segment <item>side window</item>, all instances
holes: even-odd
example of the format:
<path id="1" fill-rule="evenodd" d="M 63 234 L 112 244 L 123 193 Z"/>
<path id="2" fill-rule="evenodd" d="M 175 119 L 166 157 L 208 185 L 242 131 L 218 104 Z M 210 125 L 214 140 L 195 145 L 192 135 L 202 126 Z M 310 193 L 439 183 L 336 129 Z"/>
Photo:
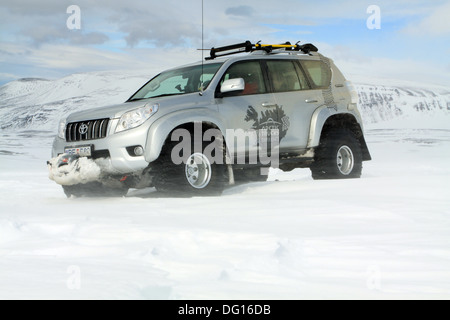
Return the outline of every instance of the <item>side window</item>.
<path id="1" fill-rule="evenodd" d="M 331 81 L 331 71 L 325 63 L 321 61 L 311 61 L 303 60 L 301 63 L 304 69 L 309 75 L 313 83 L 311 84 L 316 88 L 329 88 Z"/>
<path id="2" fill-rule="evenodd" d="M 297 91 L 302 90 L 309 89 L 307 82 L 303 74 L 297 70 L 295 65 L 293 61 L 285 60 L 266 60 L 269 76 L 273 86 L 274 92 L 282 92 Z"/>
<path id="3" fill-rule="evenodd" d="M 233 64 L 226 72 L 221 82 L 221 84 L 226 80 L 239 78 L 243 78 L 245 82 L 245 90 L 234 95 L 244 95 L 259 94 L 263 94 L 267 92 L 262 71 L 261 66 L 259 61 L 245 61 Z"/>

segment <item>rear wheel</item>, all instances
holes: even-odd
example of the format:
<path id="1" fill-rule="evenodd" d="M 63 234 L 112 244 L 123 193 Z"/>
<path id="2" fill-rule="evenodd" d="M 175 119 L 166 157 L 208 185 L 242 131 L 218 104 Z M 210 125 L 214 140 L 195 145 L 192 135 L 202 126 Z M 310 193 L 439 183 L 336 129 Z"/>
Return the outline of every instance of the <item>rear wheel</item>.
<path id="1" fill-rule="evenodd" d="M 343 179 L 360 178 L 362 171 L 362 152 L 360 142 L 350 130 L 342 129 L 334 129 L 327 132 L 322 138 L 319 147 L 316 149 L 314 162 L 311 167 L 312 175 L 313 179 Z"/>

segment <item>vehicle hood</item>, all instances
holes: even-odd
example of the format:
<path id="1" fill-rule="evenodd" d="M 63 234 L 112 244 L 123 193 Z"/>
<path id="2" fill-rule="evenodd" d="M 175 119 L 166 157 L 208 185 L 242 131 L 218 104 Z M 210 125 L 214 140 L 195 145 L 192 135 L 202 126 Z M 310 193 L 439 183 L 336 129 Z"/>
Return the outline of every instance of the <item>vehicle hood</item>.
<path id="1" fill-rule="evenodd" d="M 153 99 L 149 99 L 132 102 L 128 102 L 116 105 L 90 109 L 77 112 L 70 114 L 67 118 L 66 122 L 75 122 L 109 118 L 110 119 L 117 119 L 127 112 L 144 106 L 148 104 L 157 104 L 161 105 L 157 114 L 160 115 L 169 113 L 175 110 L 199 107 L 200 105 L 205 104 L 206 106 L 208 98 L 202 97 L 197 93 L 191 94 Z"/>
<path id="2" fill-rule="evenodd" d="M 124 103 L 115 105 L 94 108 L 76 112 L 69 115 L 66 122 L 88 121 L 89 120 L 109 118 L 111 119 L 118 118 L 126 112 L 138 108 L 145 106 L 149 101 L 139 101 L 135 102 Z"/>

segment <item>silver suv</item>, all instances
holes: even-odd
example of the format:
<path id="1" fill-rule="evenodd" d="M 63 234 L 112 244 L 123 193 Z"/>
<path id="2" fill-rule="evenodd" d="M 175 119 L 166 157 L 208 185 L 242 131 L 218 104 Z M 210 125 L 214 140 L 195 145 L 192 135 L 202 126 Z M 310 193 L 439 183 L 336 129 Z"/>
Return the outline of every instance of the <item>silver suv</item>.
<path id="1" fill-rule="evenodd" d="M 153 78 L 122 104 L 73 113 L 59 123 L 59 134 L 54 141 L 52 153 L 53 159 L 48 162 L 50 178 L 62 185 L 67 196 L 125 195 L 130 188 L 156 187 L 159 191 L 185 195 L 220 195 L 225 186 L 237 182 L 266 181 L 269 167 L 277 167 L 285 171 L 309 167 L 314 179 L 331 179 L 360 178 L 362 170 L 362 161 L 372 160 L 364 138 L 361 116 L 357 108 L 358 95 L 353 86 L 343 75 L 330 59 L 320 54 L 314 44 L 292 45 L 288 43 L 277 45 L 252 44 L 248 41 L 240 44 L 211 49 L 210 56 L 201 62 L 165 71 Z"/>

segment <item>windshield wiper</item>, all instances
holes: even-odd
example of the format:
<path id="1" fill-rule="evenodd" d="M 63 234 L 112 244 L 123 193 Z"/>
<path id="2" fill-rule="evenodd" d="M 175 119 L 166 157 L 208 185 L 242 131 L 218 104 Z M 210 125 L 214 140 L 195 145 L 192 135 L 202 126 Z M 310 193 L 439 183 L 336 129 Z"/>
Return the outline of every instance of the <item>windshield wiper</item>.
<path id="1" fill-rule="evenodd" d="M 170 94 L 163 94 L 151 97 L 148 98 L 157 98 L 170 96 L 174 96 L 183 94 L 185 93 L 174 93 Z"/>
<path id="2" fill-rule="evenodd" d="M 171 94 L 163 94 L 155 96 L 144 98 L 137 98 L 129 100 L 129 102 L 131 102 L 143 100 L 157 98 L 171 96 L 180 95 L 185 93 L 173 93 Z"/>

